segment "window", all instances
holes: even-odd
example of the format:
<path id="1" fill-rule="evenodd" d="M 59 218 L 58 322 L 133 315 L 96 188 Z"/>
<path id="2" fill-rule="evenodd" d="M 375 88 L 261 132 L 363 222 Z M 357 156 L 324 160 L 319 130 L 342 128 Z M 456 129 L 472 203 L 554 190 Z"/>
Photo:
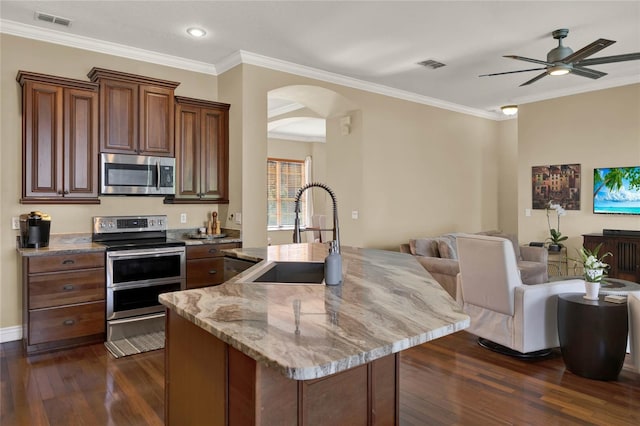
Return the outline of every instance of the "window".
<path id="1" fill-rule="evenodd" d="M 268 182 L 268 195 L 267 199 L 268 203 L 268 228 L 272 229 L 293 228 L 295 219 L 295 197 L 299 189 L 306 184 L 306 174 L 305 161 L 268 158 L 267 162 Z M 300 227 L 306 226 L 305 220 L 306 204 L 306 194 L 303 194 L 300 204 Z"/>

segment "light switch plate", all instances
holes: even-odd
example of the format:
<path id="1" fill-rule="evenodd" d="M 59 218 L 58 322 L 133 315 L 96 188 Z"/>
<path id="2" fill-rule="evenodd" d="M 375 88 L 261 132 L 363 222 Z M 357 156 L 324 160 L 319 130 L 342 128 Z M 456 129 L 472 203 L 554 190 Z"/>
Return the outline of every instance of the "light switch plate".
<path id="1" fill-rule="evenodd" d="M 187 214 L 185 213 L 181 213 L 180 216 L 180 223 L 184 224 L 187 223 Z"/>
<path id="2" fill-rule="evenodd" d="M 242 216 L 241 212 L 236 212 L 234 215 L 234 219 L 236 224 L 241 224 L 242 222 Z"/>
<path id="3" fill-rule="evenodd" d="M 358 219 L 359 215 L 359 212 L 357 210 L 353 210 L 352 213 L 352 219 Z"/>
<path id="4" fill-rule="evenodd" d="M 19 217 L 12 217 L 12 228 L 13 230 L 17 230 L 20 229 L 20 224 Z"/>

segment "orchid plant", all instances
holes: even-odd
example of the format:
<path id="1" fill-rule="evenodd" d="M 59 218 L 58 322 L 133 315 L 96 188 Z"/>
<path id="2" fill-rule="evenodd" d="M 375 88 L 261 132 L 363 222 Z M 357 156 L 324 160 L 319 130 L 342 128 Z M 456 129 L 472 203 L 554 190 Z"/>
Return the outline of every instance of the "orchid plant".
<path id="1" fill-rule="evenodd" d="M 598 257 L 599 251 L 601 248 L 602 242 L 591 251 L 583 247 L 578 250 L 581 257 L 581 262 L 583 265 L 585 282 L 599 282 L 607 275 L 606 271 L 609 265 L 603 261 L 608 256 L 612 256 L 612 252 L 608 252 Z"/>
<path id="2" fill-rule="evenodd" d="M 560 217 L 566 215 L 565 209 L 559 204 L 549 201 L 546 210 L 547 219 L 550 233 L 550 237 L 546 239 L 552 245 L 556 245 L 562 248 L 561 242 L 567 240 L 568 238 L 567 236 L 563 236 L 560 231 Z M 555 210 L 557 218 L 557 227 L 552 229 L 551 225 L 550 212 L 551 210 Z"/>

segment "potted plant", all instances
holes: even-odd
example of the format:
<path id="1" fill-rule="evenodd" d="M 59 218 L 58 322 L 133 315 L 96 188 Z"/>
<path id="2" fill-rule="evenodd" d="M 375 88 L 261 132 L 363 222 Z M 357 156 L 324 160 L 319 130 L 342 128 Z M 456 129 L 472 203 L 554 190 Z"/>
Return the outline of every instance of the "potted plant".
<path id="1" fill-rule="evenodd" d="M 554 203 L 554 202 L 550 200 L 546 208 L 546 212 L 550 235 L 545 241 L 549 242 L 548 243 L 548 251 L 560 251 L 563 246 L 562 241 L 568 240 L 568 237 L 561 234 L 560 229 L 560 217 L 566 215 L 566 212 L 564 208 L 558 204 Z M 557 218 L 557 227 L 552 229 L 551 225 L 550 212 L 551 210 L 555 210 Z"/>
<path id="2" fill-rule="evenodd" d="M 604 253 L 599 258 L 598 255 L 603 243 L 600 243 L 591 251 L 583 247 L 577 250 L 581 258 L 579 261 L 583 267 L 583 275 L 585 282 L 585 291 L 586 289 L 585 299 L 595 300 L 598 299 L 598 293 L 602 279 L 607 276 L 607 272 L 609 265 L 603 261 L 608 256 L 612 256 L 611 252 Z"/>

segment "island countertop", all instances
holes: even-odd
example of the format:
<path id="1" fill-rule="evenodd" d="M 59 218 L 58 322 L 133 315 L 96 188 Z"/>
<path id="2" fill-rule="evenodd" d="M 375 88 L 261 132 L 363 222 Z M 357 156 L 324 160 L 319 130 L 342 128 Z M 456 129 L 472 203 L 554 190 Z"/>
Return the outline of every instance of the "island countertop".
<path id="1" fill-rule="evenodd" d="M 342 246 L 343 268 L 343 284 L 337 286 L 249 283 L 244 281 L 268 261 L 323 261 L 327 254 L 326 244 L 311 243 L 228 250 L 229 255 L 262 262 L 218 286 L 162 294 L 159 301 L 174 312 L 255 360 L 268 366 L 295 380 L 309 380 L 337 373 L 469 327 L 469 318 L 449 295 L 423 268 L 411 255 L 394 252 Z M 293 305 L 299 305 L 299 320 L 297 325 Z"/>

